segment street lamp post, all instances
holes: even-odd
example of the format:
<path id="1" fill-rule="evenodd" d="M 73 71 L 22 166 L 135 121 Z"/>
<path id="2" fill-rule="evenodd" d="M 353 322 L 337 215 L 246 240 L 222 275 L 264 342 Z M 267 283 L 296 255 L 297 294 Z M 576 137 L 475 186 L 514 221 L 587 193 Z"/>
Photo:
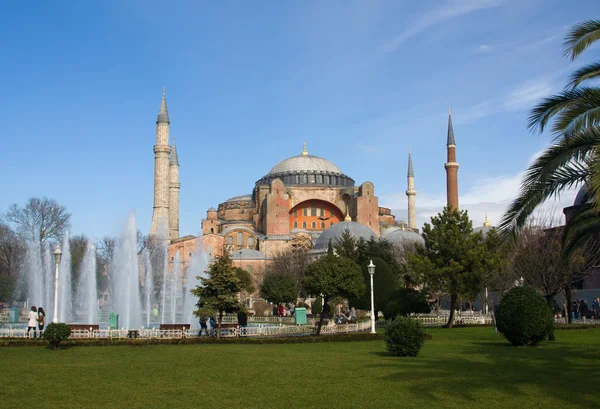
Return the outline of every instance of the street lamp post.
<path id="1" fill-rule="evenodd" d="M 55 264 L 55 280 L 54 303 L 54 313 L 52 322 L 57 324 L 58 320 L 58 299 L 59 277 L 59 265 L 61 261 L 62 253 L 58 244 L 57 245 L 55 250 L 53 253 Z"/>
<path id="2" fill-rule="evenodd" d="M 375 271 L 375 267 L 377 267 L 373 264 L 372 260 L 370 260 L 370 264 L 368 266 L 368 271 L 370 276 L 371 292 L 371 333 L 374 334 L 376 333 L 375 328 L 375 314 L 374 297 L 374 293 L 373 278 Z"/>

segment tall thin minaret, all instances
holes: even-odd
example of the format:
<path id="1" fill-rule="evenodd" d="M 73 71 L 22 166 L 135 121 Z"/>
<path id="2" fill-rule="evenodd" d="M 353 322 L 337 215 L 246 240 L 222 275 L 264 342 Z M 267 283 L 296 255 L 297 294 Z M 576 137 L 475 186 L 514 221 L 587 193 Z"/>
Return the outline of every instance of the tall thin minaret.
<path id="1" fill-rule="evenodd" d="M 163 88 L 162 99 L 156 123 L 156 144 L 154 147 L 155 158 L 154 181 L 154 206 L 150 234 L 167 236 L 169 231 L 168 221 L 169 217 L 169 156 L 171 149 L 169 145 L 169 132 L 170 124 L 167 106 L 165 89 Z"/>
<path id="2" fill-rule="evenodd" d="M 169 237 L 171 241 L 179 237 L 179 192 L 180 188 L 179 177 L 179 165 L 177 153 L 175 137 L 174 136 L 169 165 Z"/>
<path id="3" fill-rule="evenodd" d="M 416 208 L 415 201 L 416 191 L 414 188 L 414 174 L 413 169 L 412 158 L 410 149 L 409 148 L 408 157 L 408 164 L 407 183 L 407 187 L 406 194 L 408 198 L 408 227 L 411 229 L 416 229 Z"/>
<path id="4" fill-rule="evenodd" d="M 458 202 L 458 172 L 459 164 L 456 160 L 456 148 L 451 115 L 451 111 L 449 108 L 448 113 L 448 123 L 447 146 L 447 161 L 444 166 L 445 166 L 447 179 L 447 204 L 451 206 L 451 208 L 457 210 L 459 205 Z"/>

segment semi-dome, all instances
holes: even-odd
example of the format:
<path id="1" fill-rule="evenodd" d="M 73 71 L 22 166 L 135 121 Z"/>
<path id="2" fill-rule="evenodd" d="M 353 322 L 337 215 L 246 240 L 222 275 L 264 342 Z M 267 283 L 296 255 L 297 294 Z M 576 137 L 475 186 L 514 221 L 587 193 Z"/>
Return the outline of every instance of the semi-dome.
<path id="1" fill-rule="evenodd" d="M 396 245 L 401 245 L 405 244 L 414 243 L 424 245 L 424 240 L 420 234 L 409 230 L 398 229 L 393 231 L 389 233 L 384 237 L 386 241 Z"/>
<path id="2" fill-rule="evenodd" d="M 340 239 L 344 231 L 348 230 L 355 239 L 363 238 L 368 241 L 371 238 L 376 238 L 375 233 L 369 228 L 359 223 L 351 221 L 345 221 L 337 223 L 323 231 L 317 240 L 314 246 L 315 250 L 327 249 L 330 239 L 334 245 L 336 240 Z"/>
<path id="3" fill-rule="evenodd" d="M 589 194 L 589 189 L 587 183 L 580 188 L 577 194 L 573 204 L 574 206 L 578 206 L 582 205 L 586 203 L 590 203 L 592 200 Z"/>
<path id="4" fill-rule="evenodd" d="M 230 257 L 234 260 L 263 260 L 265 257 L 263 253 L 257 250 L 253 249 L 242 249 L 240 250 L 234 251 Z"/>

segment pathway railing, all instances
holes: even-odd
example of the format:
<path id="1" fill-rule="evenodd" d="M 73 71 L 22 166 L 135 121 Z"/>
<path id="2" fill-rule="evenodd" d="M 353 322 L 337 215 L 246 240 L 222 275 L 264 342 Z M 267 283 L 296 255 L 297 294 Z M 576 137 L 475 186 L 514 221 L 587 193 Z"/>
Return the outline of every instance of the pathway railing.
<path id="1" fill-rule="evenodd" d="M 114 330 L 105 329 L 95 330 L 88 330 L 78 329 L 71 332 L 70 339 L 123 339 L 127 338 L 140 339 L 159 339 L 192 338 L 211 336 L 216 336 L 216 329 L 211 330 L 189 329 L 173 330 L 147 329 L 143 328 L 137 329 L 123 329 Z M 303 336 L 316 334 L 318 326 L 314 325 L 260 325 L 249 327 L 231 327 L 221 328 L 220 337 L 265 337 L 288 336 Z M 321 334 L 339 334 L 366 331 L 370 328 L 370 322 L 362 322 L 357 324 L 323 325 Z M 34 338 L 34 333 L 27 334 L 27 329 L 21 328 L 15 329 L 3 327 L 0 331 L 0 338 Z M 37 330 L 37 337 L 44 333 Z"/>

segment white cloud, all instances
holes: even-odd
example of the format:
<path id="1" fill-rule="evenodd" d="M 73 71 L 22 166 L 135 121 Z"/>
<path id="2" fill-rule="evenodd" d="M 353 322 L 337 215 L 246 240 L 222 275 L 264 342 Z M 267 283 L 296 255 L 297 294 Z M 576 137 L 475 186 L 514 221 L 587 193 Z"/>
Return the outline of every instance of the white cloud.
<path id="1" fill-rule="evenodd" d="M 533 106 L 544 98 L 550 96 L 556 89 L 551 76 L 543 76 L 537 79 L 527 81 L 518 85 L 503 95 L 476 104 L 462 109 L 457 109 L 453 111 L 453 119 L 455 123 L 468 123 L 488 116 L 501 111 L 514 111 L 526 109 L 531 109 Z"/>
<path id="2" fill-rule="evenodd" d="M 486 212 L 491 225 L 498 225 L 506 209 L 518 194 L 524 171 L 517 174 L 477 179 L 473 185 L 468 188 L 465 193 L 459 196 L 459 207 L 468 211 L 470 217 L 473 221 L 474 226 L 482 226 Z M 426 191 L 418 191 L 416 196 L 417 210 L 417 225 L 420 229 L 425 222 L 430 222 L 431 217 L 440 212 L 446 204 L 446 192 L 434 194 Z M 559 198 L 546 201 L 537 211 L 543 214 L 550 214 L 563 220 L 562 215 L 562 209 L 573 204 L 578 187 L 565 191 Z M 407 199 L 404 192 L 381 196 L 379 205 L 393 209 L 392 212 L 398 220 L 407 218 Z M 541 154 L 541 151 L 531 156 L 530 163 Z"/>
<path id="3" fill-rule="evenodd" d="M 486 44 L 482 44 L 478 46 L 475 51 L 480 53 L 484 53 L 490 51 L 491 49 L 492 48 L 488 45 Z"/>
<path id="4" fill-rule="evenodd" d="M 441 23 L 447 20 L 474 12 L 479 10 L 492 8 L 498 6 L 504 2 L 504 0 L 447 0 L 443 5 L 424 14 L 417 18 L 415 22 L 400 33 L 389 39 L 384 43 L 378 47 L 378 51 L 384 53 L 389 53 L 393 52 L 406 40 L 433 26 Z"/>
<path id="5" fill-rule="evenodd" d="M 543 98 L 548 96 L 553 92 L 554 88 L 550 79 L 546 77 L 544 77 L 527 82 L 512 90 L 506 97 L 504 105 L 506 109 L 518 109 L 531 108 L 534 104 L 538 102 Z"/>

